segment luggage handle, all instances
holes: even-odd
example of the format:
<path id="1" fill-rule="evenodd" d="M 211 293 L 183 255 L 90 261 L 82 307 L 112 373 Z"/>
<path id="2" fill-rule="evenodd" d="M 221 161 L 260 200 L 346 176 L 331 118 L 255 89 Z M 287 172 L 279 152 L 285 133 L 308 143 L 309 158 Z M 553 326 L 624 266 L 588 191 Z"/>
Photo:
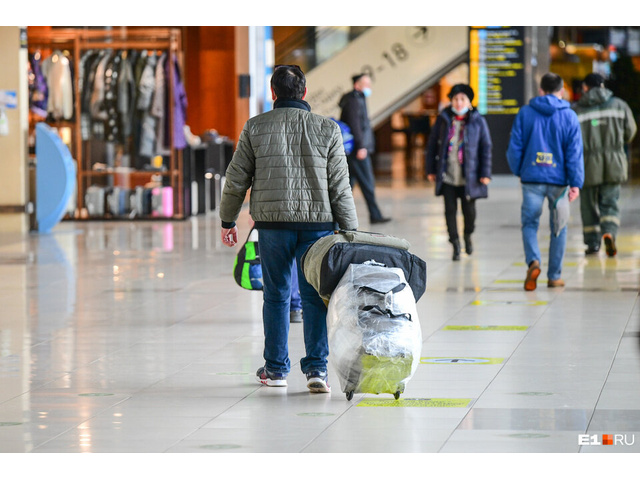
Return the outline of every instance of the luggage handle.
<path id="1" fill-rule="evenodd" d="M 400 318 L 405 317 L 408 321 L 412 321 L 411 314 L 407 313 L 395 314 L 391 310 L 387 309 L 383 310 L 380 306 L 376 305 L 367 305 L 360 309 L 366 312 L 370 312 L 377 313 L 383 315 L 388 315 L 392 318 Z"/>
<path id="2" fill-rule="evenodd" d="M 385 294 L 385 295 L 389 293 L 395 294 L 401 291 L 405 288 L 406 284 L 404 283 L 400 283 L 397 285 L 392 289 L 386 292 L 377 290 L 369 286 L 359 286 L 358 289 L 376 293 Z"/>

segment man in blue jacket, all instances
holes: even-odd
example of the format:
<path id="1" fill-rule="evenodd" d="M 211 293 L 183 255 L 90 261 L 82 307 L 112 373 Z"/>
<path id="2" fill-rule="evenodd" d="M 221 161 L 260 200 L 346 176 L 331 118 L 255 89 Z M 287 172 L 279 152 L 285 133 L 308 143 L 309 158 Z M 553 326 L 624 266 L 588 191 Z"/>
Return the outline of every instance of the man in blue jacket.
<path id="1" fill-rule="evenodd" d="M 528 105 L 521 108 L 513 123 L 507 155 L 509 166 L 513 173 L 521 179 L 523 196 L 521 211 L 522 233 L 526 262 L 528 266 L 524 289 L 528 291 L 535 290 L 540 272 L 541 257 L 537 239 L 537 234 L 544 201 L 548 199 L 550 212 L 551 236 L 549 251 L 548 287 L 561 287 L 565 284 L 561 277 L 562 264 L 566 245 L 567 226 L 562 227 L 560 231 L 554 230 L 553 211 L 556 201 L 562 197 L 568 185 L 568 198 L 570 202 L 577 198 L 584 181 L 583 147 L 580 126 L 577 116 L 568 102 L 562 99 L 564 92 L 564 83 L 561 77 L 551 72 L 542 77 L 540 84 L 541 95 L 531 100 Z"/>

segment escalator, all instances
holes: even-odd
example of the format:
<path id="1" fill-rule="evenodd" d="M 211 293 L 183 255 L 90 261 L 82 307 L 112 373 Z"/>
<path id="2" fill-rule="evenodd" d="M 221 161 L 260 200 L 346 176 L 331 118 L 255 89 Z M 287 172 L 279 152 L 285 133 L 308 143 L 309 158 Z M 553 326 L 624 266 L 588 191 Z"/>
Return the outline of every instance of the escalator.
<path id="1" fill-rule="evenodd" d="M 290 40 L 287 46 L 276 44 L 277 63 L 297 63 L 305 69 L 308 92 L 307 99 L 315 113 L 333 117 L 339 117 L 338 102 L 342 95 L 352 89 L 351 77 L 359 72 L 371 75 L 373 93 L 368 100 L 368 109 L 372 124 L 375 127 L 388 119 L 393 112 L 410 102 L 456 66 L 468 60 L 469 39 L 467 27 L 436 27 L 378 26 L 374 27 L 359 27 L 354 35 L 353 27 L 308 27 L 302 30 L 305 42 L 303 47 Z M 296 53 L 307 61 L 302 63 L 292 56 Z M 308 28 L 315 28 L 310 36 Z"/>

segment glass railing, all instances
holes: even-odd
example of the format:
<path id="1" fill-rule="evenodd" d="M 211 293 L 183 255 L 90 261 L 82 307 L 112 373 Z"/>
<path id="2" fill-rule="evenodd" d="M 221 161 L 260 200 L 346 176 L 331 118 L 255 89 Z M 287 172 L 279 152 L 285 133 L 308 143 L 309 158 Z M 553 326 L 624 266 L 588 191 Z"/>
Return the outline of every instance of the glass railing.
<path id="1" fill-rule="evenodd" d="M 275 45 L 275 64 L 292 64 L 299 65 L 306 72 L 316 67 L 325 61 L 331 58 L 348 46 L 350 42 L 372 27 L 364 26 L 309 26 L 302 27 Z"/>

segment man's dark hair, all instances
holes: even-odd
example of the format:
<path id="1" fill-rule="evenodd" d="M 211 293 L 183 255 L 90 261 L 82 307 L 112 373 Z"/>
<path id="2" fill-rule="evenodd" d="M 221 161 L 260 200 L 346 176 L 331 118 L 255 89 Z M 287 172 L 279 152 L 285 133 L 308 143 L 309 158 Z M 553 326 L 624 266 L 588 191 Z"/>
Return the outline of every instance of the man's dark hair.
<path id="1" fill-rule="evenodd" d="M 354 84 L 360 80 L 362 78 L 368 74 L 362 73 L 359 74 L 355 74 L 357 75 L 352 76 L 352 83 Z"/>
<path id="2" fill-rule="evenodd" d="M 559 91 L 563 88 L 564 83 L 562 78 L 558 75 L 554 73 L 549 72 L 549 73 L 544 74 L 540 82 L 540 87 L 542 91 L 546 94 L 551 94 L 555 93 Z"/>
<path id="3" fill-rule="evenodd" d="M 271 85 L 278 99 L 294 99 L 299 100 L 304 97 L 306 86 L 306 78 L 299 66 L 292 65 L 275 66 L 274 72 L 271 78 Z"/>
<path id="4" fill-rule="evenodd" d="M 600 74 L 596 73 L 589 73 L 585 78 L 583 82 L 589 88 L 599 87 L 603 86 L 605 82 L 605 78 Z"/>

